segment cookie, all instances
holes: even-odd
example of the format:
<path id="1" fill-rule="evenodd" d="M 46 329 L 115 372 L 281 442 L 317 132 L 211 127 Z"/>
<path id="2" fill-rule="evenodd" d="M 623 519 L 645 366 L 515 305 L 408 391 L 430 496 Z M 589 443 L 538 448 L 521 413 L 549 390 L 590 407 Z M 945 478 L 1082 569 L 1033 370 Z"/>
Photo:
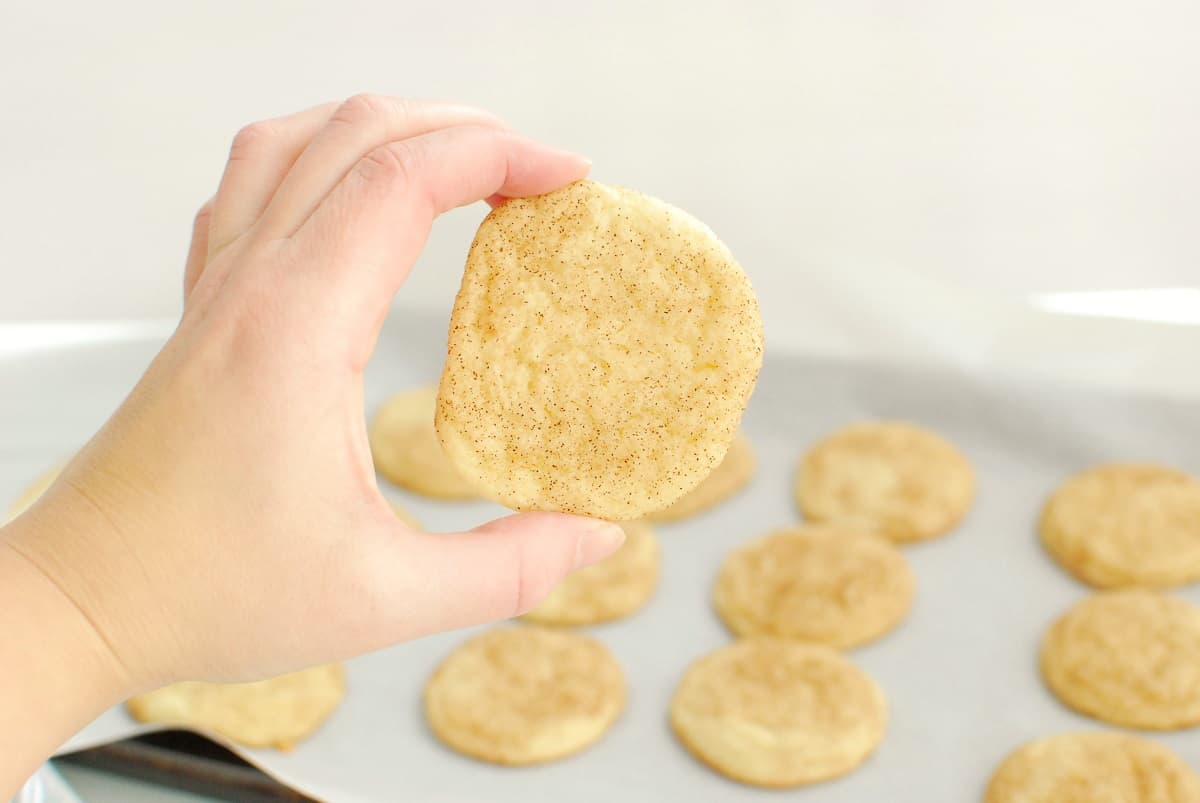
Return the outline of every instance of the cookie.
<path id="1" fill-rule="evenodd" d="M 813 783 L 846 774 L 862 763 L 883 738 L 887 716 L 886 703 L 880 687 L 865 673 L 830 647 L 775 639 L 757 638 L 738 641 L 697 660 L 686 672 L 670 704 L 670 720 L 677 737 L 700 760 L 728 777 L 748 784 L 781 788 Z"/>
<path id="2" fill-rule="evenodd" d="M 647 520 L 658 522 L 670 522 L 690 517 L 713 507 L 731 497 L 749 483 L 755 473 L 755 459 L 752 447 L 744 433 L 739 432 L 735 437 L 724 458 L 709 475 L 694 488 L 667 508 L 647 516 Z"/>
<path id="3" fill-rule="evenodd" d="M 616 521 L 635 520 L 671 505 L 700 482 L 725 457 L 763 362 L 763 331 L 757 300 L 744 272 L 711 230 L 684 212 L 633 190 L 580 181 L 540 197 L 507 200 L 484 219 L 471 247 L 450 323 L 447 358 L 439 391 L 436 427 L 450 460 L 491 498 L 512 509 L 561 511 Z"/>
<path id="4" fill-rule="evenodd" d="M 393 395 L 378 411 L 369 430 L 369 442 L 376 469 L 385 479 L 398 486 L 422 495 L 440 499 L 460 500 L 479 498 L 479 492 L 466 481 L 446 456 L 434 428 L 437 386 L 430 386 Z"/>
<path id="5" fill-rule="evenodd" d="M 1200 799 L 1200 777 L 1167 747 L 1147 739 L 1117 732 L 1080 732 L 1062 734 L 1032 741 L 1013 751 L 995 771 L 987 787 L 984 803 L 1197 803 Z"/>
<path id="6" fill-rule="evenodd" d="M 856 534 L 830 527 L 798 527 L 775 532 L 733 551 L 723 563 L 714 590 L 715 609 L 728 628 L 737 636 L 770 636 L 822 643 L 842 649 L 876 639 L 896 627 L 911 608 L 916 583 L 905 559 L 894 545 L 876 536 Z"/>
<path id="7" fill-rule="evenodd" d="M 622 525 L 626 535 L 626 542 L 617 552 L 600 563 L 575 572 L 551 591 L 539 605 L 525 615 L 524 619 L 553 625 L 588 625 L 618 619 L 629 615 L 647 603 L 656 588 L 659 574 L 660 549 L 652 529 L 646 524 L 630 522 Z"/>
<path id="8" fill-rule="evenodd" d="M 1097 593 L 1077 604 L 1051 626 L 1042 643 L 1040 665 L 1046 684 L 1062 702 L 1082 713 L 1120 726 L 1158 730 L 1178 729 L 1200 724 L 1200 608 L 1185 601 L 1146 590 Z"/>
<path id="9" fill-rule="evenodd" d="M 1095 467 L 1070 478 L 1054 492 L 1043 509 L 1040 524 L 1040 537 L 1050 556 L 1077 578 L 1095 587 L 1106 589 L 1136 587 L 1163 589 L 1200 580 L 1200 480 L 1170 468 L 1146 464 L 1114 464 Z"/>
<path id="10" fill-rule="evenodd" d="M 244 746 L 289 749 L 315 732 L 340 704 L 345 692 L 345 672 L 341 664 L 328 664 L 256 682 L 232 684 L 184 681 L 129 699 L 126 703 L 127 711 L 140 722 L 179 726 L 219 735 Z"/>
<path id="11" fill-rule="evenodd" d="M 65 466 L 59 465 L 47 471 L 35 479 L 17 498 L 10 506 L 6 520 L 10 521 L 23 513 L 34 504 L 59 476 Z"/>
<path id="12" fill-rule="evenodd" d="M 605 647 L 598 642 L 575 632 L 529 625 L 495 629 L 467 641 L 446 658 L 430 678 L 424 692 L 425 715 L 432 731 L 447 746 L 465 755 L 488 762 L 507 765 L 524 765 L 551 761 L 581 751 L 600 739 L 616 720 L 625 704 L 626 692 L 623 671 Z"/>
<path id="13" fill-rule="evenodd" d="M 816 444 L 802 459 L 796 481 L 796 498 L 805 517 L 814 522 L 833 522 L 861 532 L 873 532 L 899 543 L 919 541 L 945 534 L 963 518 L 973 501 L 975 485 L 972 467 L 955 446 L 937 434 L 910 424 L 897 422 L 873 422 L 852 425 L 838 431 Z"/>

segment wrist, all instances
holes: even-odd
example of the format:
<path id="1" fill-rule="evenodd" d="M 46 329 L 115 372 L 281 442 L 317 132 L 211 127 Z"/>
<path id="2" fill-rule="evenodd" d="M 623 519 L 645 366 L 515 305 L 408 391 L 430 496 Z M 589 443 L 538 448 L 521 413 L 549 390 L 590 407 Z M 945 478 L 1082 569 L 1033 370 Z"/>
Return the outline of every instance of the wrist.
<path id="1" fill-rule="evenodd" d="M 119 520 L 108 511 L 111 507 L 126 514 L 141 509 L 123 500 L 101 508 L 100 504 L 112 501 L 94 488 L 83 490 L 66 474 L 38 503 L 0 532 L 0 549 L 13 554 L 5 560 L 6 570 L 23 575 L 26 588 L 47 600 L 55 600 L 56 625 L 65 632 L 75 631 L 101 691 L 115 689 L 119 698 L 170 682 L 162 638 L 156 638 L 157 609 L 146 560 L 134 549 L 139 541 L 132 526 L 139 516 L 125 515 Z"/>
<path id="2" fill-rule="evenodd" d="M 35 638 L 28 643 L 31 652 L 60 656 L 68 661 L 62 665 L 74 673 L 73 680 L 78 689 L 89 692 L 103 709 L 139 690 L 111 648 L 89 618 L 52 578 L 4 538 L 0 537 L 0 576 L 4 589 L 0 595 L 14 620 L 24 614 L 25 626 L 19 631 Z M 17 625 L 16 621 L 4 621 L 3 633 L 10 634 Z M 0 531 L 0 536 L 6 536 L 9 528 Z"/>
<path id="3" fill-rule="evenodd" d="M 133 689 L 126 672 L 88 618 L 49 576 L 14 547 L 10 538 L 31 525 L 22 518 L 0 530 L 0 728 L 0 794 L 2 800 L 67 739 L 109 707 L 123 700 Z"/>

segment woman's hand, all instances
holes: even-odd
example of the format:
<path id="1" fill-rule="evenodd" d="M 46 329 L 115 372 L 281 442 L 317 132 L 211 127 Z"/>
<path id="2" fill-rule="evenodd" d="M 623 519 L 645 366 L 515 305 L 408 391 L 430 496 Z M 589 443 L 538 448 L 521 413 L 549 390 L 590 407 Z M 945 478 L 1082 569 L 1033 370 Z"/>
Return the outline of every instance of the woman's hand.
<path id="1" fill-rule="evenodd" d="M 33 509 L 3 533 L 5 544 L 55 587 L 105 646 L 121 695 L 179 679 L 248 680 L 354 655 L 434 632 L 512 616 L 533 607 L 564 575 L 610 554 L 624 539 L 618 526 L 567 515 L 541 513 L 510 516 L 466 533 L 429 536 L 399 523 L 377 489 L 366 437 L 362 375 L 386 314 L 439 213 L 479 200 L 544 193 L 587 174 L 587 160 L 523 137 L 483 111 L 445 104 L 360 96 L 245 128 L 236 138 L 218 193 L 198 214 L 185 279 L 186 304 L 181 324 L 126 402 Z"/>

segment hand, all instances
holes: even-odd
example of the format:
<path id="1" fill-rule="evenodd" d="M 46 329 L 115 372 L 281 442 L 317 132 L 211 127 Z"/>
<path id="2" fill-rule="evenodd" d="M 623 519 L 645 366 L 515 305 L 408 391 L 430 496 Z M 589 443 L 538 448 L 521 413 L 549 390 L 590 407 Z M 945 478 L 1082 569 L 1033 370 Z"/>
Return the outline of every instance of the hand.
<path id="1" fill-rule="evenodd" d="M 123 406 L 29 514 L 3 533 L 6 543 L 57 587 L 105 643 L 125 694 L 180 679 L 246 680 L 344 658 L 437 631 L 513 616 L 531 608 L 567 573 L 608 556 L 624 539 L 617 525 L 547 512 L 510 516 L 466 533 L 432 535 L 414 531 L 398 521 L 377 489 L 366 437 L 362 375 L 386 314 L 439 213 L 478 200 L 543 193 L 587 174 L 587 161 L 523 137 L 486 113 L 460 106 L 361 96 L 248 127 L 236 137 L 217 195 L 197 216 L 185 280 L 185 310 L 179 327 Z"/>

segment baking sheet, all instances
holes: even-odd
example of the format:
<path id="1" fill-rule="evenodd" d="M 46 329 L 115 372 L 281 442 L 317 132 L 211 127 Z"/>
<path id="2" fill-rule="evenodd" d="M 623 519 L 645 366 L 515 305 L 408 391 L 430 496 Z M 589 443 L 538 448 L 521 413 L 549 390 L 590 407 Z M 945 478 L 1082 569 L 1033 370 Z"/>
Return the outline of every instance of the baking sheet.
<path id="1" fill-rule="evenodd" d="M 1098 726 L 1064 709 L 1041 686 L 1034 662 L 1038 638 L 1052 618 L 1088 592 L 1049 561 L 1037 545 L 1033 524 L 1044 495 L 1066 475 L 1101 459 L 1157 459 L 1200 473 L 1200 402 L 1186 394 L 1167 398 L 1093 386 L 1086 390 L 1042 376 L 1035 382 L 987 371 L 986 359 L 948 371 L 774 352 L 770 348 L 760 383 L 744 421 L 761 463 L 752 486 L 726 505 L 692 520 L 658 527 L 663 549 L 662 585 L 647 608 L 628 620 L 587 630 L 608 645 L 628 672 L 629 708 L 603 742 L 579 756 L 543 767 L 512 769 L 479 764 L 442 748 L 424 728 L 419 705 L 421 686 L 436 663 L 471 633 L 459 631 L 400 646 L 348 663 L 348 698 L 323 729 L 290 753 L 238 749 L 239 753 L 286 782 L 329 801 L 604 801 L 745 801 L 778 799 L 781 795 L 733 784 L 696 763 L 671 737 L 665 715 L 668 698 L 688 663 L 729 640 L 708 601 L 720 560 L 733 546 L 798 519 L 789 489 L 795 460 L 806 444 L 843 424 L 867 417 L 907 418 L 932 426 L 962 445 L 980 476 L 978 501 L 963 526 L 948 538 L 905 548 L 918 580 L 917 602 L 906 624 L 883 640 L 849 654 L 883 686 L 890 701 L 890 724 L 882 746 L 863 768 L 844 779 L 785 794 L 797 801 L 974 801 L 995 764 L 1021 741 L 1062 730 Z M 156 349 L 154 341 L 121 341 L 0 355 L 0 499 L 8 500 L 34 476 L 76 448 L 116 406 Z M 372 408 L 394 391 L 434 379 L 440 370 L 445 324 L 435 317 L 393 315 L 368 373 L 367 400 Z M 433 530 L 462 530 L 503 512 L 495 505 L 440 503 L 385 489 Z M 66 745 L 67 751 L 144 731 L 119 709 L 108 712 Z M 1200 731 L 1155 735 L 1200 770 Z M 1180 594 L 1200 604 L 1200 587 Z"/>

